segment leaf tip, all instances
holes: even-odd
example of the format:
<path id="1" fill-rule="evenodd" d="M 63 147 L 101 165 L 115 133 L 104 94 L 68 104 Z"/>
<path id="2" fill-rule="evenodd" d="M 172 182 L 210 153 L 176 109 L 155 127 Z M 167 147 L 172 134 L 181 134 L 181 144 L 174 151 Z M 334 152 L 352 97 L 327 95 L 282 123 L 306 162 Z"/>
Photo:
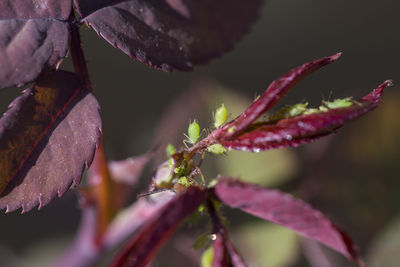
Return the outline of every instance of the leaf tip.
<path id="1" fill-rule="evenodd" d="M 329 57 L 330 61 L 333 62 L 340 58 L 342 54 L 342 52 L 339 52 Z"/>
<path id="2" fill-rule="evenodd" d="M 393 81 L 391 80 L 387 80 L 382 83 L 370 93 L 362 98 L 362 100 L 363 100 L 375 103 L 377 104 L 379 101 L 382 95 L 385 88 L 388 87 L 393 86 Z"/>

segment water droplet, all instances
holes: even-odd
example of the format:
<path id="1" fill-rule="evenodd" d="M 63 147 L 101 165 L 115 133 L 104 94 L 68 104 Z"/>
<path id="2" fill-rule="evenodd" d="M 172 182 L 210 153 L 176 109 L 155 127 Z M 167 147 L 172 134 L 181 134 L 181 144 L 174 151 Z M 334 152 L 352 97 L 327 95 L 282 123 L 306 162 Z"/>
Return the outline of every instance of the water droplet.
<path id="1" fill-rule="evenodd" d="M 286 139 L 290 141 L 291 139 L 292 141 L 292 136 L 290 135 L 286 135 Z"/>
<path id="2" fill-rule="evenodd" d="M 217 235 L 216 234 L 212 234 L 211 236 L 210 234 L 210 238 L 213 242 L 214 241 L 217 239 Z"/>

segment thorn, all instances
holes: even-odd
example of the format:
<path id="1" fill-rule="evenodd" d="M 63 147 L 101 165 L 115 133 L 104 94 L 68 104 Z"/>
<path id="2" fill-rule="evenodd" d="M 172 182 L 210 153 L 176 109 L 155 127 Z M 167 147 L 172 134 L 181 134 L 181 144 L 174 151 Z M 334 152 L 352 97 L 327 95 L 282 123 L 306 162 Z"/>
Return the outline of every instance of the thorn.
<path id="1" fill-rule="evenodd" d="M 41 192 L 38 198 L 39 203 L 38 210 L 39 210 L 44 206 L 43 203 L 43 196 Z"/>

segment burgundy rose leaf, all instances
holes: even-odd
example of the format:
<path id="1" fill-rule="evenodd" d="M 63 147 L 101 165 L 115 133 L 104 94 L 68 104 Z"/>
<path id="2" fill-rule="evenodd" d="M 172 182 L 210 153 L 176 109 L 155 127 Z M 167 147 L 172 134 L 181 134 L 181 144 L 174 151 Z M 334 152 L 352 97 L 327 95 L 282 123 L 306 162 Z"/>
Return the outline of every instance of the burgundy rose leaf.
<path id="1" fill-rule="evenodd" d="M 233 120 L 225 125 L 215 130 L 205 138 L 189 149 L 190 152 L 198 152 L 202 151 L 211 145 L 218 143 L 229 149 L 257 152 L 272 149 L 296 146 L 313 141 L 320 137 L 333 133 L 347 122 L 356 118 L 370 111 L 378 106 L 384 88 L 391 84 L 390 80 L 385 81 L 369 94 L 356 101 L 348 100 L 350 105 L 342 106 L 323 107 L 325 109 L 308 109 L 301 113 L 291 116 L 280 118 L 276 120 L 271 120 L 256 121 L 261 115 L 267 111 L 281 99 L 291 88 L 308 75 L 322 67 L 335 61 L 342 55 L 339 53 L 334 55 L 315 60 L 293 69 L 283 76 L 272 82 L 265 92 L 246 109 L 243 113 Z"/>
<path id="2" fill-rule="evenodd" d="M 179 70 L 190 70 L 194 64 L 206 63 L 211 59 L 219 56 L 232 48 L 234 44 L 247 32 L 257 17 L 262 1 L 258 0 L 221 0 L 217 1 L 209 0 L 198 1 L 190 0 L 169 0 L 165 1 L 149 0 L 145 1 L 139 0 L 127 0 L 123 1 L 107 0 L 94 1 L 90 0 L 75 0 L 78 11 L 82 16 L 82 20 L 95 30 L 105 40 L 131 57 L 156 68 L 169 71 L 175 68 Z"/>
<path id="3" fill-rule="evenodd" d="M 275 80 L 271 83 L 263 94 L 255 101 L 239 116 L 230 123 L 221 128 L 221 138 L 229 140 L 241 133 L 255 121 L 259 117 L 273 106 L 292 88 L 301 80 L 322 67 L 335 61 L 341 56 L 341 52 L 331 56 L 318 59 L 302 65 L 289 71 L 289 72 Z"/>
<path id="4" fill-rule="evenodd" d="M 213 256 L 212 267 L 223 267 L 227 266 L 238 267 L 245 267 L 247 266 L 244 262 L 242 258 L 233 246 L 226 234 L 222 233 L 217 233 L 215 239 L 213 242 Z"/>
<path id="5" fill-rule="evenodd" d="M 41 76 L 34 85 L 26 90 L 10 104 L 10 108 L 0 120 L 0 209 L 6 208 L 8 213 L 22 206 L 22 212 L 25 212 L 40 204 L 39 208 L 49 203 L 58 193 L 59 197 L 73 185 L 79 185 L 84 168 L 89 166 L 93 158 L 94 152 L 100 137 L 101 121 L 98 103 L 92 94 L 82 86 L 78 77 L 73 73 L 62 71 L 54 71 Z"/>
<path id="6" fill-rule="evenodd" d="M 222 267 L 226 266 L 241 267 L 245 267 L 247 266 L 239 254 L 234 247 L 229 238 L 228 233 L 226 229 L 221 220 L 220 216 L 217 211 L 212 201 L 208 200 L 207 205 L 208 211 L 210 215 L 213 227 L 214 238 L 213 239 L 213 256 L 212 267 Z"/>
<path id="7" fill-rule="evenodd" d="M 184 219 L 198 208 L 198 206 L 204 202 L 206 197 L 206 191 L 196 187 L 191 187 L 181 193 L 171 200 L 138 232 L 123 250 L 116 258 L 112 265 L 116 267 L 124 266 L 139 267 L 145 267 L 154 257 L 157 252 L 161 247 L 169 238 Z"/>
<path id="8" fill-rule="evenodd" d="M 51 0 L 34 1 L 20 0 L 2 0 L 0 3 L 0 89 L 17 85 L 19 86 L 36 79 L 43 70 L 48 67 L 52 67 L 66 57 L 68 51 L 69 37 L 69 24 L 68 20 L 72 9 L 72 0 L 59 0 L 55 1 Z"/>
<path id="9" fill-rule="evenodd" d="M 348 107 L 330 109 L 326 111 L 306 115 L 302 115 L 291 118 L 280 120 L 273 124 L 268 123 L 255 125 L 254 129 L 240 135 L 236 138 L 232 140 L 228 140 L 222 139 L 220 142 L 223 146 L 230 149 L 257 152 L 272 149 L 297 146 L 301 144 L 312 142 L 319 138 L 333 133 L 347 122 L 356 118 L 368 112 L 377 107 L 384 88 L 390 84 L 390 81 L 385 81 L 369 94 L 358 100 Z"/>
<path id="10" fill-rule="evenodd" d="M 245 183 L 229 178 L 221 178 L 215 187 L 215 194 L 225 204 L 233 208 L 238 208 L 250 214 L 283 226 L 293 230 L 304 236 L 317 241 L 337 251 L 345 256 L 349 259 L 358 263 L 361 263 L 357 253 L 357 247 L 345 233 L 341 230 L 324 215 L 319 211 L 314 209 L 309 205 L 301 201 L 279 191 L 260 187 L 256 185 Z"/>

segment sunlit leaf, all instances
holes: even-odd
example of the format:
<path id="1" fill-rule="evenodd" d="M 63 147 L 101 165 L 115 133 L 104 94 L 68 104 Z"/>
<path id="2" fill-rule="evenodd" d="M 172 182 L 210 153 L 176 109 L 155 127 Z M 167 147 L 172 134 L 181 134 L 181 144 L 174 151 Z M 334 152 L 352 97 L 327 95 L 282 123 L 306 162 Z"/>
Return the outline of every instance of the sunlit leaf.
<path id="1" fill-rule="evenodd" d="M 240 135 L 236 138 L 232 140 L 222 140 L 219 142 L 227 148 L 238 150 L 258 152 L 260 151 L 285 147 L 291 147 L 306 143 L 311 142 L 318 138 L 325 136 L 334 132 L 341 127 L 347 122 L 356 118 L 368 112 L 377 107 L 385 87 L 390 85 L 390 81 L 385 81 L 369 94 L 358 100 L 354 104 L 349 107 L 331 109 L 310 114 L 302 115 L 287 119 L 283 119 L 275 123 L 268 123 L 268 122 L 252 125 L 249 131 Z"/>
<path id="2" fill-rule="evenodd" d="M 250 214 L 286 227 L 295 231 L 304 236 L 317 241 L 339 252 L 351 260 L 360 263 L 357 253 L 357 248 L 348 236 L 319 211 L 314 209 L 309 205 L 301 201 L 279 191 L 269 189 L 227 178 L 221 178 L 215 187 L 215 193 L 220 200 L 227 205 L 233 208 L 238 208 Z"/>
<path id="3" fill-rule="evenodd" d="M 235 43 L 248 31 L 251 25 L 257 17 L 262 0 L 221 0 L 217 1 L 207 0 L 200 1 L 188 0 L 169 0 L 165 1 L 147 0 L 126 0 L 122 1 L 110 0 L 93 1 L 89 0 L 75 0 L 78 10 L 83 17 L 83 21 L 91 26 L 97 33 L 114 46 L 120 49 L 126 54 L 154 67 L 169 71 L 175 68 L 181 70 L 190 70 L 194 64 L 205 63 L 231 49 Z"/>
<path id="4" fill-rule="evenodd" d="M 224 132 L 224 139 L 230 139 L 234 136 L 238 135 L 265 112 L 273 106 L 293 87 L 300 81 L 309 75 L 322 67 L 335 61 L 342 55 L 339 53 L 332 56 L 321 58 L 302 65 L 289 71 L 289 72 L 273 81 L 262 95 L 258 98 L 237 118 L 230 123 L 224 126 L 221 132 Z"/>
<path id="5" fill-rule="evenodd" d="M 55 1 L 51 0 L 32 1 L 24 0 L 2 0 L 0 3 L 0 89 L 30 82 L 36 79 L 43 69 L 54 65 L 67 55 L 69 41 L 69 26 L 67 21 L 71 12 L 71 0 L 59 0 Z"/>
<path id="6" fill-rule="evenodd" d="M 7 212 L 22 207 L 24 213 L 40 203 L 39 208 L 49 203 L 57 193 L 60 197 L 72 184 L 76 186 L 79 184 L 83 170 L 91 163 L 96 145 L 100 136 L 101 122 L 98 103 L 92 94 L 82 87 L 76 75 L 68 72 L 56 71 L 47 74 L 38 80 L 36 84 L 25 91 L 10 104 L 10 108 L 0 120 L 0 178 L 2 194 L 0 196 L 0 209 L 7 208 Z"/>

